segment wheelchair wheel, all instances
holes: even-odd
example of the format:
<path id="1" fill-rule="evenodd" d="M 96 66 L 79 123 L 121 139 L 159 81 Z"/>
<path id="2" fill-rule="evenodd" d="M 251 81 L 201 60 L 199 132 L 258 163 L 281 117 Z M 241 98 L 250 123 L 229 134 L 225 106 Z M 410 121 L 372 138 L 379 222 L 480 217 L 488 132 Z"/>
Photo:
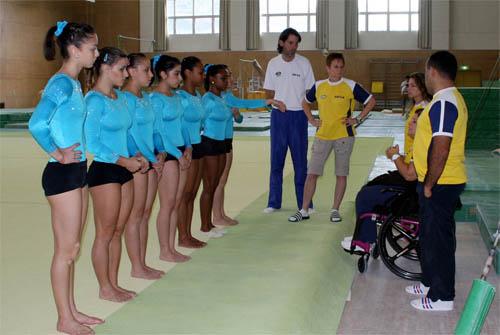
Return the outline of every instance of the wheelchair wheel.
<path id="1" fill-rule="evenodd" d="M 387 235 L 387 240 L 390 245 L 392 249 L 398 253 L 404 250 L 405 247 L 410 243 L 411 239 L 408 238 L 408 234 L 412 235 L 411 231 L 416 231 L 414 225 L 407 225 L 403 227 L 398 220 L 394 220 L 394 225 Z M 412 260 L 416 261 L 420 260 L 419 259 L 416 248 L 415 249 L 403 254 L 402 257 Z"/>
<path id="2" fill-rule="evenodd" d="M 420 264 L 418 260 L 418 237 L 413 234 L 411 229 L 402 225 L 393 217 L 389 217 L 380 229 L 377 242 L 381 259 L 390 271 L 402 278 L 416 281 L 421 280 L 421 273 Z"/>
<path id="3" fill-rule="evenodd" d="M 380 251 L 378 245 L 378 243 L 375 243 L 375 244 L 372 251 L 372 255 L 373 259 L 377 259 L 380 255 Z"/>

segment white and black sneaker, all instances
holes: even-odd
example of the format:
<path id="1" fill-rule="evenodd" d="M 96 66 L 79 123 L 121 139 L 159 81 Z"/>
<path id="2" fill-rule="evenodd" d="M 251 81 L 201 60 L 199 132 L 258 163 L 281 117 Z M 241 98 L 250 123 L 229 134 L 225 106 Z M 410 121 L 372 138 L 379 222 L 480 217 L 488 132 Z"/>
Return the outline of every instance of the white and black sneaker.
<path id="1" fill-rule="evenodd" d="M 331 212 L 330 216 L 330 220 L 332 223 L 336 223 L 342 221 L 342 218 L 338 210 L 336 209 L 332 209 Z"/>
<path id="2" fill-rule="evenodd" d="M 295 223 L 300 222 L 300 221 L 309 219 L 310 217 L 307 211 L 301 209 L 301 210 L 298 211 L 293 215 L 288 218 L 288 221 L 291 222 Z"/>

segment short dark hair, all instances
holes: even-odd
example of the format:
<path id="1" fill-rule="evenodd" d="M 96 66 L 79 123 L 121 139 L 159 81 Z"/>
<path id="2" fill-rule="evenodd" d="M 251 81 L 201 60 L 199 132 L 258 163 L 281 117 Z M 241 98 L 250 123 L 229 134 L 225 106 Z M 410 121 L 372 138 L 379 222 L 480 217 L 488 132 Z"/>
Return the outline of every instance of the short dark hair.
<path id="1" fill-rule="evenodd" d="M 327 56 L 326 61 L 326 65 L 329 66 L 331 65 L 332 61 L 337 59 L 342 60 L 342 61 L 345 65 L 345 60 L 343 56 L 343 54 L 339 53 L 331 53 Z"/>
<path id="2" fill-rule="evenodd" d="M 281 33 L 279 37 L 279 41 L 285 42 L 291 34 L 292 35 L 297 36 L 299 44 L 301 41 L 301 36 L 298 32 L 298 31 L 292 28 L 288 28 L 281 32 Z M 281 54 L 283 47 L 279 45 L 279 43 L 278 41 L 277 51 Z"/>
<path id="3" fill-rule="evenodd" d="M 427 67 L 436 69 L 441 75 L 455 82 L 458 67 L 456 58 L 453 54 L 448 51 L 437 51 L 430 56 L 427 61 Z"/>

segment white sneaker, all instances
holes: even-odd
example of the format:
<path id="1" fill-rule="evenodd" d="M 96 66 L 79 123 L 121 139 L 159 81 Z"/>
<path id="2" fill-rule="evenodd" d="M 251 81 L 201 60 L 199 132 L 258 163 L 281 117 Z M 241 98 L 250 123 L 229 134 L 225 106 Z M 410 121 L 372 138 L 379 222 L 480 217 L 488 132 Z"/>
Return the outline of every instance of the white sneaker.
<path id="1" fill-rule="evenodd" d="M 351 242 L 353 238 L 353 236 L 347 236 L 345 237 L 344 237 L 343 241 L 347 241 Z"/>
<path id="2" fill-rule="evenodd" d="M 342 242 L 341 240 L 341 245 L 344 250 L 348 252 L 352 251 L 351 250 L 351 244 L 352 240 L 343 240 Z M 356 245 L 354 249 L 355 252 L 364 252 L 364 249 L 357 245 Z"/>
<path id="3" fill-rule="evenodd" d="M 453 310 L 454 306 L 454 302 L 452 301 L 443 301 L 439 300 L 435 301 L 435 302 L 430 299 L 426 297 L 422 297 L 418 299 L 416 299 L 411 301 L 411 306 L 419 310 L 430 311 L 449 311 Z"/>
<path id="4" fill-rule="evenodd" d="M 342 221 L 341 215 L 337 209 L 332 209 L 331 211 L 330 220 L 332 223 L 336 223 Z"/>
<path id="5" fill-rule="evenodd" d="M 210 230 L 220 234 L 225 235 L 227 232 L 227 230 L 223 228 L 213 228 Z"/>
<path id="6" fill-rule="evenodd" d="M 314 214 L 316 212 L 314 208 L 309 208 L 308 210 L 308 214 Z"/>
<path id="7" fill-rule="evenodd" d="M 277 209 L 272 207 L 268 207 L 264 209 L 263 212 L 263 213 L 268 214 L 270 214 L 276 211 Z"/>
<path id="8" fill-rule="evenodd" d="M 408 293 L 414 295 L 425 295 L 428 293 L 429 289 L 430 288 L 425 286 L 421 283 L 416 284 L 412 285 L 406 287 L 405 290 Z"/>
<path id="9" fill-rule="evenodd" d="M 215 231 L 212 229 L 211 231 L 203 233 L 206 234 L 204 235 L 210 238 L 219 238 L 225 236 L 222 233 Z"/>

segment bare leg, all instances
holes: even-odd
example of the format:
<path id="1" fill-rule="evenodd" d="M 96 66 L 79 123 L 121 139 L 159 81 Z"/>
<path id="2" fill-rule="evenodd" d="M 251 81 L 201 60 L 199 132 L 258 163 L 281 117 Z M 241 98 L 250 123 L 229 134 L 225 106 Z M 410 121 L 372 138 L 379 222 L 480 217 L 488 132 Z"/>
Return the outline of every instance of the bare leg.
<path id="1" fill-rule="evenodd" d="M 213 220 L 215 225 L 228 226 L 234 225 L 238 224 L 238 222 L 227 216 L 224 209 L 224 202 L 225 186 L 227 183 L 228 178 L 232 163 L 233 156 L 232 152 L 226 154 L 226 161 L 225 166 L 218 185 L 214 194 L 213 213 Z"/>
<path id="2" fill-rule="evenodd" d="M 158 236 L 160 244 L 160 259 L 165 261 L 174 262 L 181 262 L 185 260 L 178 257 L 173 250 L 175 250 L 174 246 L 170 245 L 171 239 L 170 235 L 175 232 L 175 222 L 171 222 L 171 218 L 175 203 L 178 186 L 179 172 L 178 161 L 171 160 L 166 162 L 162 171 L 162 175 L 159 181 L 158 190 L 159 190 L 160 208 L 157 219 L 157 224 Z M 172 229 L 172 224 L 174 228 Z"/>
<path id="3" fill-rule="evenodd" d="M 303 198 L 302 209 L 307 211 L 308 209 L 315 192 L 317 183 L 318 175 L 310 174 L 308 174 L 305 181 Z"/>
<path id="4" fill-rule="evenodd" d="M 131 180 L 121 186 L 121 196 L 119 213 L 117 223 L 115 229 L 109 248 L 109 276 L 111 283 L 115 289 L 128 294 L 133 297 L 137 294 L 132 291 L 124 289 L 118 285 L 118 274 L 122 250 L 122 237 L 126 223 L 128 220 L 133 203 L 134 195 L 133 180 Z"/>
<path id="5" fill-rule="evenodd" d="M 158 173 L 154 170 L 150 170 L 148 173 L 148 177 L 147 196 L 143 214 L 140 225 L 140 237 L 141 259 L 142 264 L 151 272 L 156 273 L 162 277 L 166 272 L 160 270 L 149 267 L 146 263 L 146 254 L 148 239 L 149 221 L 151 214 L 153 205 L 155 200 L 158 187 Z"/>
<path id="6" fill-rule="evenodd" d="M 340 206 L 345 193 L 347 181 L 347 176 L 337 176 L 336 179 L 335 192 L 333 204 L 333 209 L 339 209 Z"/>
<path id="7" fill-rule="evenodd" d="M 191 233 L 191 227 L 194 201 L 201 182 L 201 168 L 202 159 L 192 160 L 192 161 L 188 170 L 186 170 L 186 182 L 181 203 L 179 207 L 179 219 L 178 223 L 179 233 L 178 240 L 179 246 L 190 248 L 199 248 L 204 247 L 206 243 L 198 240 L 193 237 Z"/>
<path id="8" fill-rule="evenodd" d="M 179 211 L 182 200 L 187 179 L 187 171 L 179 169 L 179 173 L 178 188 L 176 194 L 175 200 L 175 204 L 174 208 L 172 212 L 171 219 L 172 227 L 171 225 L 170 244 L 171 248 L 172 246 L 172 251 L 181 259 L 189 260 L 192 257 L 179 253 L 175 248 L 175 243 L 176 229 L 178 225 L 179 221 Z"/>
<path id="9" fill-rule="evenodd" d="M 201 222 L 201 231 L 208 232 L 215 227 L 212 223 L 211 217 L 212 213 L 213 199 L 215 191 L 225 166 L 225 154 L 215 156 L 207 156 L 203 158 L 204 162 L 204 166 L 202 178 L 203 180 L 203 191 L 200 198 Z"/>
<path id="10" fill-rule="evenodd" d="M 152 280 L 160 278 L 160 274 L 151 272 L 147 269 L 141 257 L 140 227 L 143 216 L 148 193 L 148 174 L 136 173 L 135 172 L 133 181 L 134 195 L 132 208 L 127 222 L 125 228 L 125 239 L 127 252 L 131 263 L 131 276 L 137 278 L 148 279 Z"/>
<path id="11" fill-rule="evenodd" d="M 72 313 L 74 317 L 79 323 L 87 325 L 92 325 L 101 324 L 105 321 L 96 317 L 90 316 L 78 311 L 74 299 L 74 283 L 75 262 L 72 263 L 70 273 L 70 305 Z M 88 207 L 88 187 L 80 188 L 81 192 L 81 204 L 82 206 L 81 225 L 78 239 L 81 244 L 82 235 L 84 228 L 86 224 Z M 79 256 L 77 254 L 77 259 Z"/>
<path id="12" fill-rule="evenodd" d="M 71 267 L 78 254 L 80 246 L 79 238 L 80 234 L 82 218 L 82 196 L 80 188 L 71 191 L 47 197 L 49 203 L 51 208 L 52 224 L 54 236 L 54 253 L 51 268 L 51 282 L 58 315 L 57 330 L 69 334 L 94 334 L 93 330 L 88 327 L 81 324 L 76 320 L 72 312 L 71 305 Z"/>
<path id="13" fill-rule="evenodd" d="M 114 234 L 119 216 L 121 199 L 121 185 L 116 183 L 110 183 L 89 188 L 92 197 L 94 208 L 94 217 L 96 229 L 95 238 L 92 250 L 92 261 L 99 285 L 99 296 L 101 299 L 119 302 L 130 300 L 133 297 L 116 289 L 112 284 L 109 273 L 109 262 L 110 256 L 109 254 L 110 244 Z"/>

